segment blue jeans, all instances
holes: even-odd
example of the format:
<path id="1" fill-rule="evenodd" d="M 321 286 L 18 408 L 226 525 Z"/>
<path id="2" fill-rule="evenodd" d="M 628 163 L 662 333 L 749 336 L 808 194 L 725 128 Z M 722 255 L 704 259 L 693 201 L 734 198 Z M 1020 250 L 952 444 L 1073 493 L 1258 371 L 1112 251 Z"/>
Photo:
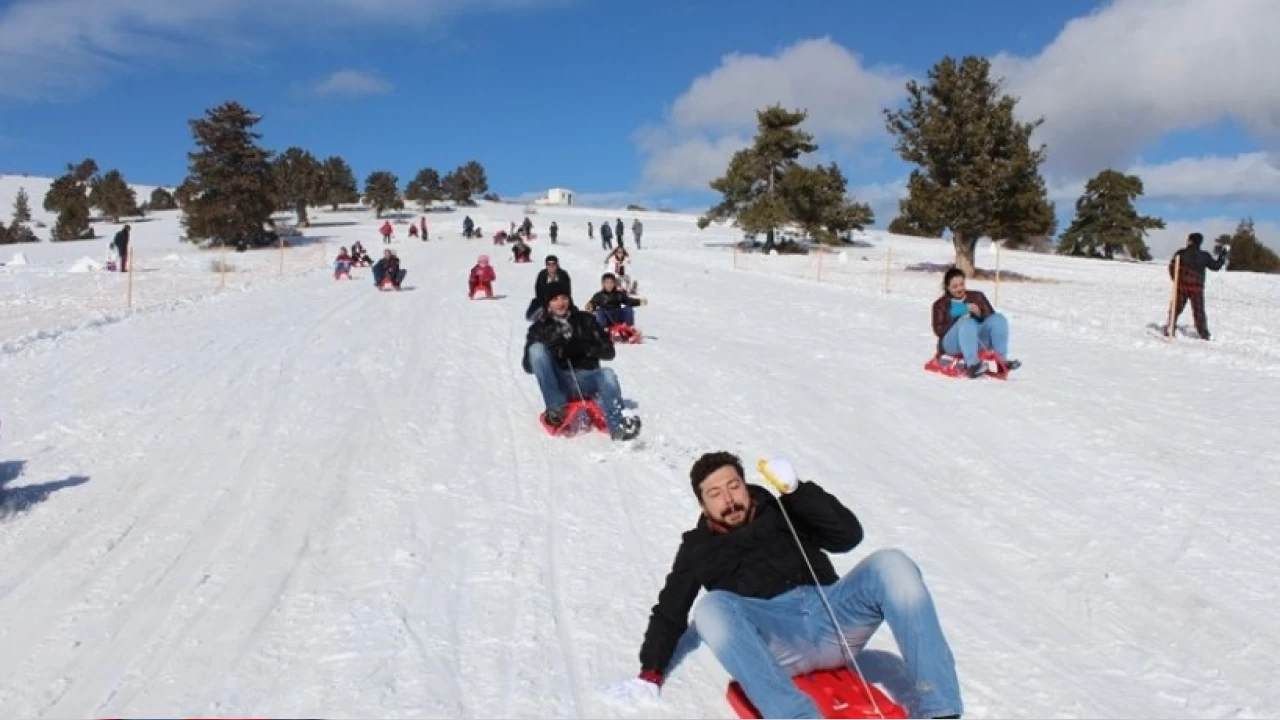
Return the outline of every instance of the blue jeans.
<path id="1" fill-rule="evenodd" d="M 984 348 L 993 350 L 1002 358 L 1007 358 L 1008 340 L 1008 326 L 1007 319 L 999 313 L 994 313 L 980 322 L 967 315 L 952 325 L 942 340 L 943 351 L 950 355 L 963 355 L 966 365 L 971 367 L 979 363 L 979 349 Z"/>
<path id="2" fill-rule="evenodd" d="M 749 598 L 725 591 L 710 591 L 700 600 L 693 613 L 694 629 L 727 671 L 737 681 L 764 718 L 821 718 L 811 698 L 795 687 L 792 676 L 847 665 L 839 638 L 815 587 L 796 588 L 770 600 Z M 887 549 L 872 553 L 837 582 L 824 588 L 850 648 L 858 654 L 882 622 L 888 622 L 914 686 L 913 696 L 898 699 L 914 718 L 925 718 L 961 714 L 963 710 L 954 658 L 942 631 L 930 593 L 916 564 L 901 550 Z"/>
<path id="3" fill-rule="evenodd" d="M 634 326 L 634 311 L 632 307 L 626 306 L 618 308 L 597 308 L 594 314 L 597 321 L 602 327 L 607 328 L 616 323 L 620 322 L 630 326 Z"/>
<path id="4" fill-rule="evenodd" d="M 554 357 L 545 344 L 535 342 L 528 350 L 530 364 L 542 394 L 545 406 L 548 410 L 565 407 L 571 396 L 576 399 L 595 398 L 604 415 L 610 431 L 618 429 L 624 420 L 622 413 L 622 395 L 619 382 L 613 370 L 609 368 L 601 368 L 593 370 L 571 370 L 558 367 Z"/>

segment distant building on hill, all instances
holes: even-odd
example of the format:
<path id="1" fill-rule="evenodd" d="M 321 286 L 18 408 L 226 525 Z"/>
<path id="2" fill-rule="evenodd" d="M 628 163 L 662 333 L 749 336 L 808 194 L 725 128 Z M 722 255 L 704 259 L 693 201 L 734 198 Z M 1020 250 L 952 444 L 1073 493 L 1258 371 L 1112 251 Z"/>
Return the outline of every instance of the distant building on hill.
<path id="1" fill-rule="evenodd" d="M 547 191 L 544 197 L 535 200 L 535 205 L 551 205 L 572 206 L 573 202 L 574 194 L 572 190 L 561 188 L 552 188 Z"/>

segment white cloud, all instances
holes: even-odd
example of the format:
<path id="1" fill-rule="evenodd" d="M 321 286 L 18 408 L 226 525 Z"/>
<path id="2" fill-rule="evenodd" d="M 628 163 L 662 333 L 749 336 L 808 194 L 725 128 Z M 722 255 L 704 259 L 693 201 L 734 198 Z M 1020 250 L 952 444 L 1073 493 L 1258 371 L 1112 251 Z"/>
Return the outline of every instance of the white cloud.
<path id="1" fill-rule="evenodd" d="M 1138 152 L 1170 131 L 1196 129 L 1227 119 L 1239 122 L 1270 150 L 1280 149 L 1280 85 L 1274 81 L 1275 68 L 1280 65 L 1280 45 L 1273 36 L 1280 25 L 1280 1 L 1268 0 L 1118 0 L 1091 14 L 1071 20 L 1052 43 L 1031 59 L 1001 54 L 992 59 L 995 73 L 1008 79 L 1007 90 L 1020 98 L 1019 111 L 1026 117 L 1044 116 L 1046 120 L 1037 137 L 1048 144 L 1050 173 L 1067 178 L 1087 177 L 1104 168 L 1123 166 L 1137 161 Z"/>
<path id="2" fill-rule="evenodd" d="M 1143 201 L 1228 204 L 1257 204 L 1280 203 L 1280 168 L 1276 164 L 1272 155 L 1261 151 L 1233 156 L 1209 156 L 1180 158 L 1171 162 L 1147 165 L 1137 164 L 1126 168 L 1124 172 L 1138 176 L 1143 180 L 1144 192 Z M 1050 188 L 1050 194 L 1055 200 L 1073 202 L 1082 194 L 1085 182 L 1081 181 L 1053 184 Z"/>
<path id="3" fill-rule="evenodd" d="M 322 96 L 357 96 L 383 94 L 390 92 L 393 84 L 372 73 L 349 69 L 343 69 L 335 72 L 315 85 L 312 89 L 315 94 Z"/>
<path id="4" fill-rule="evenodd" d="M 398 29 L 427 27 L 456 14 L 498 10 L 514 10 L 560 4 L 569 0 L 267 0 L 14 0 L 0 12 L 0 97 L 23 102 L 76 99 L 101 88 L 113 74 L 159 62 L 222 63 L 242 60 L 247 54 L 269 50 L 282 32 L 293 34 L 310 31 L 337 32 L 360 26 L 388 25 Z"/>
<path id="5" fill-rule="evenodd" d="M 1214 240 L 1218 235 L 1233 233 L 1241 219 L 1238 217 L 1213 216 L 1189 221 L 1167 221 L 1165 229 L 1151 231 L 1145 239 L 1155 259 L 1166 258 L 1178 249 L 1184 246 L 1188 235 L 1193 232 L 1199 232 L 1204 236 L 1206 249 L 1211 249 Z M 1280 223 L 1255 220 L 1254 229 L 1260 242 L 1280 253 Z"/>
<path id="6" fill-rule="evenodd" d="M 756 111 L 773 103 L 810 112 L 805 127 L 823 144 L 849 147 L 884 134 L 881 110 L 905 92 L 906 73 L 894 68 L 866 68 L 855 54 L 826 37 L 800 41 L 773 55 L 727 54 L 716 69 L 695 79 L 673 103 L 662 126 L 640 128 L 635 137 L 638 148 L 646 158 L 642 184 L 650 188 L 706 190 L 708 182 L 720 174 L 734 152 L 747 144 L 754 133 Z"/>

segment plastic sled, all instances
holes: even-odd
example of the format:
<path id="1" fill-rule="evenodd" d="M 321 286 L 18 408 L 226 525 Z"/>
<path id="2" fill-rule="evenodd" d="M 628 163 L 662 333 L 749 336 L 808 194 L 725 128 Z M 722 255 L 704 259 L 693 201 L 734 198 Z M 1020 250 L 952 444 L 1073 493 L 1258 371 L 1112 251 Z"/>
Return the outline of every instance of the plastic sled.
<path id="1" fill-rule="evenodd" d="M 616 343 L 633 344 L 637 344 L 643 342 L 643 337 L 641 332 L 635 327 L 626 325 L 625 323 L 616 323 L 606 328 L 612 341 Z"/>
<path id="2" fill-rule="evenodd" d="M 334 271 L 334 277 L 335 281 L 342 279 L 344 277 L 349 280 L 352 280 L 352 277 L 349 271 L 342 270 L 344 271 Z"/>
<path id="3" fill-rule="evenodd" d="M 576 435 L 585 421 L 589 429 L 594 429 L 603 432 L 607 432 L 608 426 L 602 411 L 594 399 L 587 400 L 571 400 L 566 407 L 566 417 L 564 423 L 557 428 L 549 425 L 546 420 L 545 412 L 539 415 L 539 422 L 548 433 L 554 437 Z"/>
<path id="4" fill-rule="evenodd" d="M 860 676 L 846 668 L 830 669 L 793 677 L 796 687 L 811 697 L 824 718 L 908 718 L 906 710 L 897 704 L 877 687 L 868 683 L 865 688 Z M 758 719 L 763 717 L 747 697 L 741 686 L 734 680 L 728 685 L 727 698 L 739 718 L 749 718 Z M 871 696 L 867 694 L 866 688 L 870 688 Z"/>
<path id="5" fill-rule="evenodd" d="M 950 377 L 962 377 L 966 376 L 967 367 L 961 357 L 943 354 L 930 359 L 924 366 L 924 370 L 941 374 Z M 989 377 L 1002 380 L 1007 378 L 1009 370 L 1005 360 L 992 350 L 982 350 L 979 354 L 979 359 L 995 366 L 994 370 L 987 370 L 984 374 Z"/>
<path id="6" fill-rule="evenodd" d="M 394 290 L 399 291 L 400 287 L 396 287 L 392 279 L 386 278 L 381 281 L 378 286 L 378 290 L 381 291 Z"/>
<path id="7" fill-rule="evenodd" d="M 514 263 L 531 263 L 532 261 L 530 257 L 524 257 L 522 258 L 518 258 L 513 260 Z"/>

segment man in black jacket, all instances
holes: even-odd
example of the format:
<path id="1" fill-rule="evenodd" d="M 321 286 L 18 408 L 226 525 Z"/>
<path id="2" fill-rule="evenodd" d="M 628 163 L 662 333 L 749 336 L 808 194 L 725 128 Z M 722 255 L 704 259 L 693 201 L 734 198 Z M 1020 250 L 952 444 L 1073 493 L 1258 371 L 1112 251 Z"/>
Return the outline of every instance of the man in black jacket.
<path id="1" fill-rule="evenodd" d="M 567 272 L 559 266 L 557 255 L 549 255 L 544 259 L 545 267 L 537 275 L 535 281 L 535 295 L 526 311 L 526 319 L 532 322 L 538 320 L 544 312 L 550 298 L 547 293 L 548 286 L 554 285 L 558 288 L 562 288 L 566 295 L 572 296 L 571 278 Z"/>
<path id="2" fill-rule="evenodd" d="M 615 359 L 616 350 L 607 332 L 598 324 L 593 316 L 573 306 L 567 286 L 551 282 L 544 289 L 547 299 L 546 311 L 528 327 L 522 362 L 523 371 L 536 376 L 544 400 L 546 424 L 556 429 L 567 420 L 567 405 L 570 398 L 595 398 L 606 419 L 613 440 L 632 440 L 639 434 L 641 426 L 639 417 L 624 417 L 620 384 L 613 369 L 600 367 L 600 361 Z"/>
<path id="3" fill-rule="evenodd" d="M 782 494 L 776 499 L 762 487 L 746 483 L 740 459 L 726 451 L 704 454 L 692 465 L 691 482 L 703 512 L 695 528 L 685 533 L 650 619 L 640 654 L 641 676 L 613 689 L 614 698 L 635 700 L 656 697 L 701 588 L 709 591 L 693 611 L 694 629 L 764 717 L 822 717 L 812 700 L 794 686 L 792 676 L 846 665 L 843 645 L 814 583 L 814 574 L 825 592 L 851 651 L 858 653 L 882 622 L 888 622 L 916 687 L 914 697 L 897 698 L 916 718 L 960 717 L 962 704 L 954 660 L 919 568 L 902 552 L 893 548 L 874 552 L 841 578 L 825 552 L 849 552 L 861 542 L 864 532 L 855 514 L 814 482 L 798 480 L 789 462 L 780 458 L 767 463 L 773 477 L 765 476 Z M 800 542 L 793 535 L 785 517 L 790 518 Z"/>
<path id="4" fill-rule="evenodd" d="M 1202 248 L 1203 238 L 1202 233 L 1190 233 L 1183 249 L 1176 251 L 1169 263 L 1168 271 L 1171 279 L 1177 283 L 1171 325 L 1176 326 L 1177 319 L 1189 301 L 1192 307 L 1194 325 L 1200 338 L 1206 341 L 1210 339 L 1204 302 L 1204 289 L 1206 270 L 1220 271 L 1229 258 L 1225 246 L 1219 248 L 1216 258 Z M 1174 278 L 1175 264 L 1178 268 L 1179 278 Z"/>

